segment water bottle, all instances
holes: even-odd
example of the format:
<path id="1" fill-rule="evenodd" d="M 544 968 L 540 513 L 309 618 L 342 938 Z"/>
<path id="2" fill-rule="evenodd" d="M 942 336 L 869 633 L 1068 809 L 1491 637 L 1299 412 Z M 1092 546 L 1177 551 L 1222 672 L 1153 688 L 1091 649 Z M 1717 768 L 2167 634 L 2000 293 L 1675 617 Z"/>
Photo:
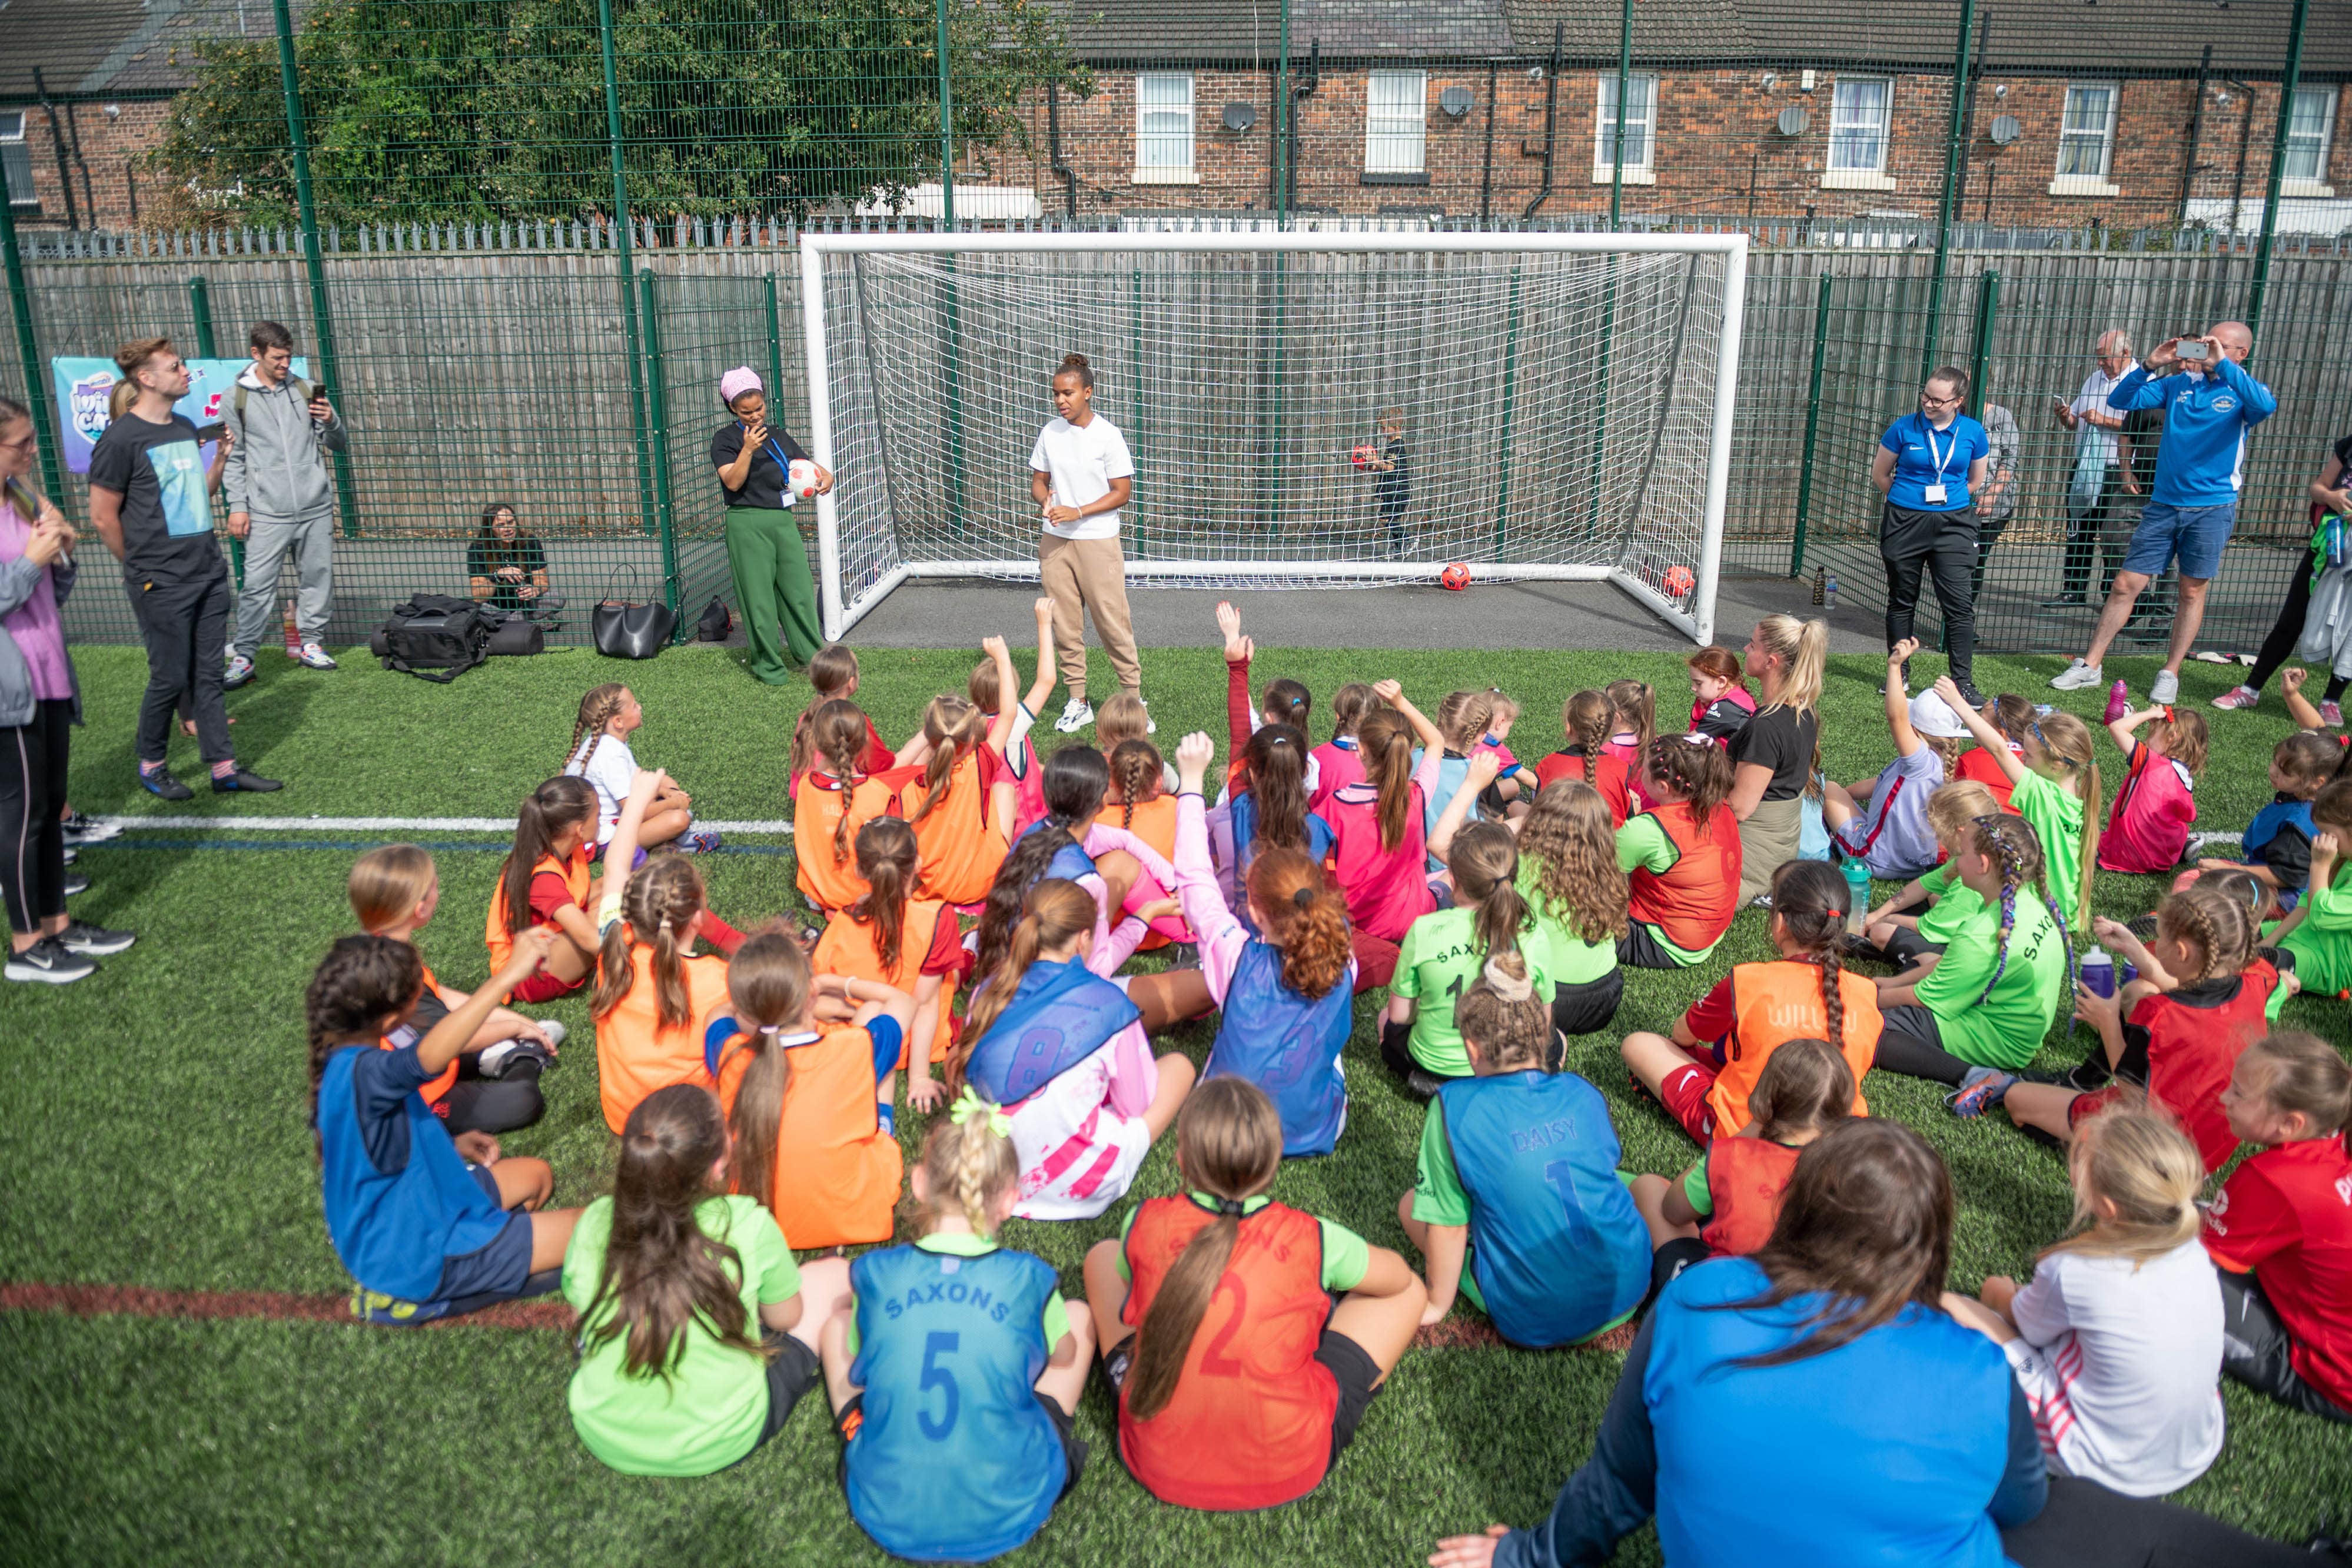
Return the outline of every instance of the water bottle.
<path id="1" fill-rule="evenodd" d="M 2104 722 L 2112 723 L 2130 710 L 2126 680 L 2119 679 L 2110 687 L 2104 716 Z"/>
<path id="2" fill-rule="evenodd" d="M 2118 986 L 2127 986 L 2139 977 L 2139 973 L 2134 964 L 2126 961 L 2120 965 L 2118 975 Z"/>
<path id="3" fill-rule="evenodd" d="M 1824 605 L 1826 567 L 1817 567 L 1811 586 L 1811 604 L 1817 608 Z"/>
<path id="4" fill-rule="evenodd" d="M 1825 575 L 1823 605 L 1825 609 L 1833 610 L 1837 607 L 1838 583 L 1834 574 Z"/>
<path id="5" fill-rule="evenodd" d="M 2078 968 L 2081 983 L 2093 993 L 2104 998 L 2111 998 L 2115 995 L 2116 982 L 2114 962 L 2110 955 L 2095 944 L 2084 954 Z"/>
<path id="6" fill-rule="evenodd" d="M 1843 863 L 1842 870 L 1847 885 L 1848 900 L 1846 928 L 1848 933 L 1858 936 L 1864 933 L 1870 906 L 1871 877 L 1866 864 L 1859 858 L 1848 858 Z"/>

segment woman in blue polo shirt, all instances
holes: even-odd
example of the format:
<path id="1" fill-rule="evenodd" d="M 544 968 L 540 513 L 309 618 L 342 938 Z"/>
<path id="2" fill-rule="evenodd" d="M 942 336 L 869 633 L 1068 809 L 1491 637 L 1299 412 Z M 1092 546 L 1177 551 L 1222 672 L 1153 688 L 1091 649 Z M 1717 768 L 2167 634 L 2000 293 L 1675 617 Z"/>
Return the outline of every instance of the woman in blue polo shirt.
<path id="1" fill-rule="evenodd" d="M 1990 444 L 1983 425 L 1961 413 L 1969 390 L 1966 373 L 1948 365 L 1934 371 L 1921 389 L 1918 411 L 1896 419 L 1883 435 L 1872 468 L 1872 480 L 1885 497 L 1882 516 L 1881 551 L 1886 572 L 1885 634 L 1889 649 L 1912 635 L 1923 574 L 1931 576 L 1942 617 L 1950 674 L 1972 706 L 1983 703 L 1972 681 L 1973 612 L 1972 576 L 1978 552 L 1976 497 L 1987 477 Z"/>

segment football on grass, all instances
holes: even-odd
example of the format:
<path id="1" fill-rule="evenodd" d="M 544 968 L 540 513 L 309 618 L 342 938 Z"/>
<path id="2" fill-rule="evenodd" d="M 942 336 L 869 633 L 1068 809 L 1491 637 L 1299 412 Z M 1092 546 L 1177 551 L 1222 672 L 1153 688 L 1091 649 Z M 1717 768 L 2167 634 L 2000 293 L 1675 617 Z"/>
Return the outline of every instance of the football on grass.
<path id="1" fill-rule="evenodd" d="M 1441 586 L 1448 590 L 1459 592 L 1466 589 L 1471 580 L 1471 575 L 1466 564 L 1457 562 L 1447 565 L 1441 574 L 1439 580 Z"/>

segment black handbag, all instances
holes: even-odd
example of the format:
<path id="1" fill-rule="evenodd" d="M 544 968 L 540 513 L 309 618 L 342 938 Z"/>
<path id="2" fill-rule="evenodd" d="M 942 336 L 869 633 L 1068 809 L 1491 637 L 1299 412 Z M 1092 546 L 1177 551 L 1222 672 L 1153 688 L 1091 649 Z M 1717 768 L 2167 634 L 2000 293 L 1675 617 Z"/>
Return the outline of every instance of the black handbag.
<path id="1" fill-rule="evenodd" d="M 638 584 L 635 569 L 616 569 L 608 582 L 606 595 L 591 609 L 592 637 L 597 650 L 607 657 L 635 659 L 655 658 L 671 638 L 677 625 L 676 613 L 666 605 L 656 602 L 632 602 L 614 599 L 612 588 L 622 570 L 629 571 L 634 592 Z"/>
<path id="2" fill-rule="evenodd" d="M 732 629 L 733 622 L 731 613 L 722 600 L 714 596 L 707 605 L 698 623 L 698 636 L 703 642 L 724 643 Z"/>

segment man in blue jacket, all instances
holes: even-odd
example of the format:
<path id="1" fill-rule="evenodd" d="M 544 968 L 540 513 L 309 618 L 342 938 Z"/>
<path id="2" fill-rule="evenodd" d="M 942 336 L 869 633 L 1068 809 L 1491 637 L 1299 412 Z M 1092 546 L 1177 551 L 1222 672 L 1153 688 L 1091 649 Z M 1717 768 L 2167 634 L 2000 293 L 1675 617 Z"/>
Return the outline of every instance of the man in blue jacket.
<path id="1" fill-rule="evenodd" d="M 2252 347 L 2251 329 L 2234 320 L 2213 326 L 2204 337 L 2169 339 L 2119 380 L 2107 399 L 2116 411 L 2164 409 L 2165 426 L 2152 489 L 2087 651 L 2050 682 L 2061 690 L 2101 685 L 2103 655 L 2149 583 L 2178 559 L 2179 600 L 2168 661 L 2150 687 L 2150 702 L 2168 705 L 2179 697 L 2179 671 L 2200 631 L 2205 595 L 2234 523 L 2248 430 L 2276 410 L 2272 392 L 2241 368 Z"/>

